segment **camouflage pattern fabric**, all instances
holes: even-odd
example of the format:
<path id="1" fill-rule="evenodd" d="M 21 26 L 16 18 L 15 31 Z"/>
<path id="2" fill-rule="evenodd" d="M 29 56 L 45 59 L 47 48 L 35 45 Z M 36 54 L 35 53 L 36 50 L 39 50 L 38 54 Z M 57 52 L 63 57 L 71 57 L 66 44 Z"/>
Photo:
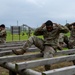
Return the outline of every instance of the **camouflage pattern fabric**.
<path id="1" fill-rule="evenodd" d="M 67 33 L 69 31 L 67 27 L 59 25 L 57 26 L 59 27 L 52 28 L 54 29 L 50 32 L 47 31 L 46 28 L 40 30 L 38 27 L 34 33 L 34 35 L 37 35 L 35 36 L 30 37 L 24 45 L 23 48 L 23 50 L 27 50 L 30 46 L 31 48 L 31 44 L 32 46 L 33 44 L 41 50 L 42 50 L 43 54 L 44 59 L 45 58 L 47 58 L 51 57 L 49 58 L 53 57 L 53 56 L 55 52 L 55 50 L 58 46 L 59 41 L 58 43 L 59 33 Z M 39 35 L 43 35 L 44 39 L 43 41 L 42 39 L 35 37 Z M 50 65 L 45 65 L 45 70 L 49 70 L 50 69 Z"/>
<path id="2" fill-rule="evenodd" d="M 70 32 L 71 36 L 70 34 L 69 41 L 69 48 L 75 48 L 75 29 L 73 27 Z"/>
<path id="3" fill-rule="evenodd" d="M 0 33 L 0 43 L 6 43 L 6 34 L 7 36 L 6 31 L 5 29 L 3 30 L 1 30 Z"/>
<path id="4" fill-rule="evenodd" d="M 27 51 L 26 50 L 34 44 L 34 45 L 40 49 L 43 54 L 44 59 L 45 58 L 49 58 L 53 57 L 53 56 L 55 52 L 54 48 L 50 46 L 44 46 L 44 41 L 42 39 L 35 37 L 37 36 L 33 36 L 28 39 L 30 40 L 26 40 L 28 41 L 24 44 L 23 49 L 23 50 Z M 50 65 L 45 65 L 44 68 L 45 66 L 45 70 L 50 70 Z"/>
<path id="5" fill-rule="evenodd" d="M 23 46 L 23 48 L 18 51 L 19 50 L 14 50 L 12 51 L 16 54 L 20 54 L 18 55 L 23 54 L 25 53 L 23 52 L 27 52 L 25 51 L 29 49 L 27 48 L 29 48 L 33 45 L 34 45 L 40 49 L 42 53 L 44 58 L 49 58 L 53 57 L 53 56 L 55 53 L 59 43 L 58 41 L 60 32 L 61 33 L 67 33 L 69 31 L 67 27 L 66 26 L 58 25 L 56 23 L 56 26 L 52 26 L 52 27 L 51 31 L 48 31 L 44 23 L 43 26 L 40 27 L 35 30 L 34 34 L 35 36 L 30 37 L 25 43 Z M 50 65 L 45 65 L 44 68 L 45 66 L 45 70 L 49 70 L 50 69 Z M 38 38 L 37 36 L 39 35 L 43 35 L 44 39 Z M 43 28 L 42 29 L 42 27 L 43 27 Z"/>
<path id="6" fill-rule="evenodd" d="M 68 47 L 68 43 L 69 39 L 68 36 L 63 33 L 60 33 L 59 38 L 59 44 L 62 48 L 63 50 L 63 47 Z"/>
<path id="7" fill-rule="evenodd" d="M 43 50 L 45 45 L 48 45 L 54 48 L 55 49 L 56 49 L 59 43 L 58 41 L 59 35 L 59 33 L 63 32 L 61 33 L 67 33 L 68 32 L 68 28 L 67 28 L 63 26 L 60 26 L 54 29 L 50 32 L 47 32 L 47 30 L 43 29 L 39 31 L 38 27 L 34 33 L 36 36 L 31 36 L 24 45 L 23 48 L 23 50 L 26 50 L 26 48 L 31 46 L 33 44 L 40 49 Z M 44 36 L 44 40 L 41 39 L 36 37 L 38 35 L 43 35 Z"/>
<path id="8" fill-rule="evenodd" d="M 43 35 L 44 39 L 44 45 L 49 45 L 53 47 L 53 48 L 57 48 L 58 44 L 59 44 L 58 40 L 59 38 L 59 34 L 62 33 L 67 33 L 69 31 L 67 27 L 65 26 L 58 25 L 58 27 L 52 28 L 54 29 L 50 32 L 47 31 L 46 28 L 45 28 L 41 30 L 40 31 L 38 27 L 34 33 L 34 35 L 38 36 L 39 35 Z"/>
<path id="9" fill-rule="evenodd" d="M 55 50 L 50 46 L 45 46 L 43 53 L 44 54 L 43 57 L 46 58 L 52 58 L 54 56 L 55 52 Z M 46 71 L 49 70 L 50 70 L 51 65 L 45 65 L 44 67 Z"/>
<path id="10" fill-rule="evenodd" d="M 70 49 L 75 48 L 75 27 L 74 29 L 73 24 L 75 24 L 75 23 L 71 23 L 71 24 L 64 25 L 69 28 L 70 34 L 68 45 L 69 50 Z"/>
<path id="11" fill-rule="evenodd" d="M 37 38 L 37 36 L 31 36 L 25 43 L 23 46 L 23 50 L 25 50 L 32 46 L 33 44 L 41 50 L 45 49 L 44 48 L 44 44 L 43 46 L 44 42 L 41 38 Z"/>
<path id="12" fill-rule="evenodd" d="M 60 33 L 59 36 L 59 42 L 63 43 L 64 41 L 64 33 Z"/>

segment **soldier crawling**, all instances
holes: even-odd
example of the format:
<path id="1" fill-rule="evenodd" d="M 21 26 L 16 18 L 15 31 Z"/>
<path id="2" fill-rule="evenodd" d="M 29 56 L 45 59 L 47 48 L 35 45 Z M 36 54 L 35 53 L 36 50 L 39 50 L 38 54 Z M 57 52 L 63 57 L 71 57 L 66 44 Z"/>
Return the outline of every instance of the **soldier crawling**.
<path id="1" fill-rule="evenodd" d="M 43 53 L 43 57 L 46 58 L 53 57 L 53 56 L 55 53 L 59 43 L 58 40 L 60 32 L 61 33 L 67 33 L 69 31 L 67 27 L 65 26 L 60 25 L 55 23 L 51 23 L 53 22 L 49 20 L 47 22 L 43 23 L 41 27 L 37 28 L 34 33 L 34 35 L 37 35 L 35 36 L 31 36 L 26 42 L 23 46 L 23 48 L 18 50 L 11 50 L 17 55 L 24 54 L 30 46 L 34 44 L 34 45 L 40 49 Z M 50 65 L 45 65 L 45 70 L 50 70 Z M 43 35 L 44 39 L 45 40 L 35 37 L 39 35 Z M 54 27 L 53 24 L 57 25 Z"/>

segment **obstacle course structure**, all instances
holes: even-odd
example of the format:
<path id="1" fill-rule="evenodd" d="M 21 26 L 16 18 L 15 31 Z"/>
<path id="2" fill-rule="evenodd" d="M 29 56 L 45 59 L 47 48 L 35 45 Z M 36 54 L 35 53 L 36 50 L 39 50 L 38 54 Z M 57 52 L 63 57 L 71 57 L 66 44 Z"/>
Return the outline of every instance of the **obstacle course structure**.
<path id="1" fill-rule="evenodd" d="M 51 58 L 44 58 L 42 57 L 42 53 L 39 52 L 41 51 L 37 48 L 33 46 L 34 47 L 29 48 L 29 50 L 23 55 L 15 55 L 12 53 L 12 49 L 17 49 L 22 47 L 25 41 L 20 41 L 18 42 L 9 42 L 5 44 L 0 45 L 0 66 L 8 70 L 9 70 L 9 75 L 18 75 L 16 74 L 23 75 L 74 75 L 75 73 L 75 65 L 65 67 L 62 68 L 62 67 L 58 69 L 54 69 L 46 71 L 41 72 L 33 70 L 33 68 L 40 66 L 49 65 L 49 64 L 52 65 L 57 63 L 57 64 L 62 62 L 66 62 L 71 61 L 69 62 L 73 61 L 74 65 L 75 63 L 75 49 L 74 49 L 59 51 L 55 54 L 55 57 Z"/>

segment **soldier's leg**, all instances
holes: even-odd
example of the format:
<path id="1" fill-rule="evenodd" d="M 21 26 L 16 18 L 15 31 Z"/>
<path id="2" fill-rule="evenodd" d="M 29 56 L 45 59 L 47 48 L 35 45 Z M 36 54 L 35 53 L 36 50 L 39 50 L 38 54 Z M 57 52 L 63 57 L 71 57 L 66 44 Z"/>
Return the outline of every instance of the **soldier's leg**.
<path id="1" fill-rule="evenodd" d="M 0 38 L 0 44 L 5 44 L 5 39 L 4 38 Z"/>
<path id="2" fill-rule="evenodd" d="M 61 44 L 60 42 L 57 48 L 59 50 L 63 50 L 63 46 L 62 48 Z"/>
<path id="3" fill-rule="evenodd" d="M 5 44 L 6 42 L 6 38 L 2 38 L 2 43 Z"/>
<path id="4" fill-rule="evenodd" d="M 14 53 L 18 55 L 23 54 L 27 51 L 25 50 L 29 50 L 27 49 L 32 46 L 33 45 L 34 45 L 40 49 L 43 50 L 44 48 L 43 44 L 44 42 L 42 39 L 38 38 L 35 36 L 31 36 L 25 43 L 23 46 L 23 48 L 18 50 L 13 50 Z"/>
<path id="5" fill-rule="evenodd" d="M 23 46 L 23 50 L 24 49 L 31 47 L 33 45 L 34 45 L 40 49 L 43 50 L 44 46 L 43 47 L 44 41 L 42 39 L 35 37 L 37 36 L 32 36 L 32 38 L 31 36 Z"/>
<path id="6" fill-rule="evenodd" d="M 69 41 L 68 36 L 64 35 L 64 41 L 67 46 L 68 49 L 69 47 Z"/>
<path id="7" fill-rule="evenodd" d="M 68 44 L 68 48 L 71 49 L 73 48 L 73 42 L 69 41 Z"/>
<path id="8" fill-rule="evenodd" d="M 55 51 L 52 47 L 48 46 L 45 46 L 44 52 L 44 56 L 42 57 L 47 58 L 52 58 L 55 53 Z M 49 70 L 50 70 L 51 66 L 52 65 L 46 65 L 44 66 L 46 71 Z"/>

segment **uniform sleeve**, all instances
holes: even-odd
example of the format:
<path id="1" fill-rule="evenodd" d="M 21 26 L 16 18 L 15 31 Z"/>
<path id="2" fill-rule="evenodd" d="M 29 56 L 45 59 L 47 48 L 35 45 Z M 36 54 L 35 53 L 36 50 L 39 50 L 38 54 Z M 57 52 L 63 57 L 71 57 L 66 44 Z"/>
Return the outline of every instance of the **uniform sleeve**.
<path id="1" fill-rule="evenodd" d="M 73 25 L 69 24 L 64 25 L 70 30 L 72 30 L 72 26 Z"/>
<path id="2" fill-rule="evenodd" d="M 68 33 L 69 31 L 69 30 L 66 26 L 58 25 L 59 32 L 62 33 Z"/>
<path id="3" fill-rule="evenodd" d="M 43 35 L 43 29 L 40 29 L 40 27 L 38 28 L 34 31 L 34 35 L 39 36 L 39 35 Z"/>
<path id="4" fill-rule="evenodd" d="M 4 30 L 3 29 L 0 33 L 0 36 L 2 36 L 6 35 L 6 31 Z"/>

